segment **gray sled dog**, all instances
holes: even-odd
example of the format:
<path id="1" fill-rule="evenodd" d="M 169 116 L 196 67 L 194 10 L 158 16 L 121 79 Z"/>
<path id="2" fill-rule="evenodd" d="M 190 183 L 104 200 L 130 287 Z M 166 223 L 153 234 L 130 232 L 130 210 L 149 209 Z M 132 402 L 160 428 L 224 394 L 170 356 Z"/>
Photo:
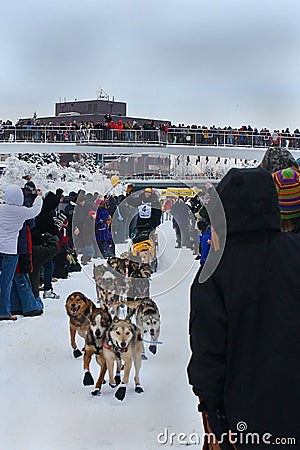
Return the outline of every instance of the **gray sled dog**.
<path id="1" fill-rule="evenodd" d="M 126 289 L 122 284 L 122 280 L 119 280 L 116 273 L 114 274 L 110 266 L 106 266 L 102 264 L 97 266 L 93 265 L 93 277 L 95 281 L 96 287 L 97 299 L 101 307 L 106 306 L 110 307 L 112 304 L 118 303 L 119 299 L 123 296 Z"/>
<path id="2" fill-rule="evenodd" d="M 144 333 L 148 332 L 153 343 L 149 345 L 149 350 L 154 354 L 156 354 L 157 348 L 157 342 L 159 338 L 161 322 L 159 310 L 157 305 L 151 298 L 141 299 L 141 302 L 137 308 L 135 313 L 136 317 L 136 323 L 139 329 Z M 147 359 L 145 355 L 144 348 L 143 353 L 142 359 Z"/>

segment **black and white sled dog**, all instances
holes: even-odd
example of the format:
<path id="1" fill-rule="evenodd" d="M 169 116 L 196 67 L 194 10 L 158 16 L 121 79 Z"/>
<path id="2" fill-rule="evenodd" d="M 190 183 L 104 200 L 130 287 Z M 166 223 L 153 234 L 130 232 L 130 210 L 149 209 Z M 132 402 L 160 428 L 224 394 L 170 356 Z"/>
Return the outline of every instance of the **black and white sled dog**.
<path id="1" fill-rule="evenodd" d="M 150 335 L 150 341 L 149 350 L 154 354 L 156 354 L 157 348 L 157 343 L 159 338 L 160 332 L 161 320 L 159 310 L 157 304 L 153 300 L 149 298 L 141 299 L 141 302 L 136 309 L 135 313 L 136 319 L 136 323 L 138 327 L 144 334 L 147 333 Z M 142 359 L 148 359 L 145 355 L 145 350 L 143 349 Z"/>

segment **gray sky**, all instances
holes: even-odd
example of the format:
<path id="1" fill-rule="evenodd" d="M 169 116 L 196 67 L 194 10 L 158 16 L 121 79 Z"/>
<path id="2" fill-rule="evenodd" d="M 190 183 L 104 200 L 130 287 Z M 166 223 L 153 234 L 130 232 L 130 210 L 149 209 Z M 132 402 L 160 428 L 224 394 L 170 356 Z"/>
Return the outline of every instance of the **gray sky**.
<path id="1" fill-rule="evenodd" d="M 141 0 L 52 0 L 46 3 L 39 0 L 24 0 L 18 3 L 2 2 L 0 24 L 1 52 L 0 89 L 0 119 L 10 119 L 14 122 L 20 117 L 32 116 L 35 110 L 40 117 L 54 114 L 54 103 L 66 97 L 67 101 L 94 99 L 99 86 L 116 100 L 128 102 L 128 115 L 170 120 L 174 123 L 226 126 L 248 125 L 272 128 L 300 127 L 300 26 L 300 2 L 296 0 L 156 0 L 149 1 Z"/>

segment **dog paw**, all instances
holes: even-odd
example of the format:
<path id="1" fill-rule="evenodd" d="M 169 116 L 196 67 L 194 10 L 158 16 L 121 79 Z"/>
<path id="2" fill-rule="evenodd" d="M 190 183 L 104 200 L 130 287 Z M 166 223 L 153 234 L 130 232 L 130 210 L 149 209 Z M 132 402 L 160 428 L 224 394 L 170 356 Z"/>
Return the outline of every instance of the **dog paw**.
<path id="1" fill-rule="evenodd" d="M 102 382 L 102 384 L 106 384 L 106 380 L 104 379 Z"/>
<path id="2" fill-rule="evenodd" d="M 101 394 L 101 390 L 99 389 L 95 389 L 97 390 L 91 391 L 91 395 L 94 396 L 100 396 Z"/>
<path id="3" fill-rule="evenodd" d="M 117 384 L 108 383 L 110 384 L 108 385 L 112 388 L 116 388 Z"/>
<path id="4" fill-rule="evenodd" d="M 121 387 L 123 386 L 119 387 L 115 394 L 115 396 L 118 400 L 123 401 L 125 397 L 126 393 L 126 387 Z"/>
<path id="5" fill-rule="evenodd" d="M 137 393 L 141 393 L 144 392 L 144 391 L 141 385 L 137 384 L 135 388 L 135 392 Z"/>
<path id="6" fill-rule="evenodd" d="M 121 383 L 121 379 L 120 375 L 116 375 L 115 378 L 116 385 L 119 385 Z"/>
<path id="7" fill-rule="evenodd" d="M 157 351 L 157 346 L 155 345 L 150 345 L 149 347 L 149 351 L 150 351 L 155 355 Z"/>
<path id="8" fill-rule="evenodd" d="M 80 357 L 81 355 L 82 357 L 82 353 L 79 349 L 75 349 L 74 351 L 73 349 L 73 356 L 76 358 Z"/>
<path id="9" fill-rule="evenodd" d="M 94 384 L 94 380 L 90 372 L 85 372 L 84 379 L 83 378 L 83 383 L 85 386 L 92 385 Z"/>
<path id="10" fill-rule="evenodd" d="M 141 355 L 141 359 L 144 360 L 148 360 L 147 356 L 143 353 Z"/>

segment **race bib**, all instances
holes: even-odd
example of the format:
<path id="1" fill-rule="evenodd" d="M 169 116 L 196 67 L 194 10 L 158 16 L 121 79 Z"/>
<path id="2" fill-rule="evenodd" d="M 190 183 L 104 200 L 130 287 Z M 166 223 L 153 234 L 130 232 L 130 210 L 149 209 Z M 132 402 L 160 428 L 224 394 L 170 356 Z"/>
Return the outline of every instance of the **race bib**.
<path id="1" fill-rule="evenodd" d="M 142 203 L 142 204 L 138 206 L 138 213 L 140 218 L 145 219 L 149 219 L 151 216 L 151 203 Z"/>

